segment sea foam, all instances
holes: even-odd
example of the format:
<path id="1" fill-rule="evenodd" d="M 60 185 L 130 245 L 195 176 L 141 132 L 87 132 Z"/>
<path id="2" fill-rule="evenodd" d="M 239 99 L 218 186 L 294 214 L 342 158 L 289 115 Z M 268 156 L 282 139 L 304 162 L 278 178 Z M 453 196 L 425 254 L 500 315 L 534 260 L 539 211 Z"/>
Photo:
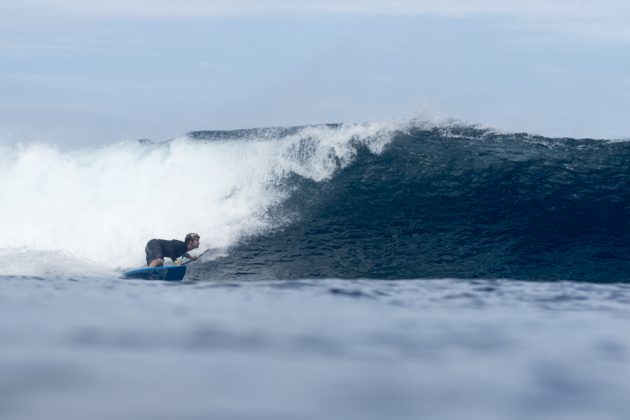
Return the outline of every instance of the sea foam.
<path id="1" fill-rule="evenodd" d="M 379 154 L 390 140 L 392 131 L 399 127 L 395 124 L 346 124 L 338 126 L 314 126 L 301 128 L 289 134 L 277 136 L 248 135 L 237 139 L 204 141 L 185 136 L 164 143 L 141 142 L 122 142 L 103 147 L 64 151 L 47 144 L 18 145 L 7 149 L 0 168 L 0 217 L 5 222 L 0 239 L 0 274 L 39 274 L 64 273 L 94 271 L 112 270 L 144 263 L 144 245 L 151 238 L 182 239 L 186 233 L 194 231 L 202 236 L 202 247 L 228 248 L 245 236 L 258 234 L 290 222 L 284 218 L 270 215 L 269 210 L 287 198 L 291 192 L 282 181 L 293 174 L 320 182 L 331 178 L 336 171 L 352 162 L 358 147 L 366 147 Z"/>

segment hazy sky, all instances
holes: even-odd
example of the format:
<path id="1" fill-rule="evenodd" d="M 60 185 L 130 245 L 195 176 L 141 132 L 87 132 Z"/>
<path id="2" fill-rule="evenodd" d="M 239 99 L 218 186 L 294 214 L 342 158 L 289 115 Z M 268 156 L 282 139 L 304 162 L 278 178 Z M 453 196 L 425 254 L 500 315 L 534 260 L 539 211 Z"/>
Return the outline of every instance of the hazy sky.
<path id="1" fill-rule="evenodd" d="M 0 141 L 9 142 L 38 140 L 71 145 L 98 143 L 141 137 L 163 140 L 192 130 L 221 129 L 341 122 L 381 121 L 412 118 L 454 118 L 510 131 L 523 131 L 552 136 L 630 138 L 630 2 L 613 0 L 586 1 L 436 0 L 423 1 L 369 0 L 253 1 L 151 0 L 0 0 Z"/>

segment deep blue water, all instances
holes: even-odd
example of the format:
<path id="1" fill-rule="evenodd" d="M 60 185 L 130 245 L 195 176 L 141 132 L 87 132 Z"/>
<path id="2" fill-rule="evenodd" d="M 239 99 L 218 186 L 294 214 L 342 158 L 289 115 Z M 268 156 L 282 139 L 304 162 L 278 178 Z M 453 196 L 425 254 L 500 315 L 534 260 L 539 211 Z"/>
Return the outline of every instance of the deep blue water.
<path id="1" fill-rule="evenodd" d="M 285 186 L 293 191 L 290 199 L 270 212 L 272 217 L 289 216 L 295 221 L 282 229 L 246 238 L 230 250 L 230 256 L 205 264 L 203 272 L 212 274 L 212 278 L 290 279 L 308 277 L 401 279 L 408 278 L 498 278 L 610 282 L 627 281 L 630 277 L 630 142 L 583 139 L 553 139 L 525 134 L 503 134 L 471 127 L 454 126 L 426 129 L 413 126 L 397 133 L 381 155 L 360 148 L 357 158 L 327 182 L 317 182 L 294 175 Z M 277 138 L 295 133 L 296 128 L 230 132 L 200 132 L 191 134 L 201 141 L 229 140 L 250 136 Z M 307 150 L 309 138 L 305 137 L 302 144 Z"/>

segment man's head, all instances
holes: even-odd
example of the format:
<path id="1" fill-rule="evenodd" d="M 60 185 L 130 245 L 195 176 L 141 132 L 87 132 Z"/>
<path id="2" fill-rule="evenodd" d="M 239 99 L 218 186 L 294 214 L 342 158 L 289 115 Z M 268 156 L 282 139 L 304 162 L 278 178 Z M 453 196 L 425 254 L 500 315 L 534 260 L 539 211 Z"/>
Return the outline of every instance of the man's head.
<path id="1" fill-rule="evenodd" d="M 185 242 L 187 246 L 189 251 L 193 249 L 195 249 L 199 247 L 200 236 L 198 234 L 194 233 L 188 233 L 185 238 Z"/>

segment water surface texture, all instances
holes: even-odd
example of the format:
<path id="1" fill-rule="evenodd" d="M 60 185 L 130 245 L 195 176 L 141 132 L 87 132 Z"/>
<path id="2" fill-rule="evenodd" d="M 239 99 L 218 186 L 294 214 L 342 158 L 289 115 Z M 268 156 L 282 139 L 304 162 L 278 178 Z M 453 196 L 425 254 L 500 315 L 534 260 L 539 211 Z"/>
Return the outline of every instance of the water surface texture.
<path id="1" fill-rule="evenodd" d="M 630 411 L 630 259 L 630 142 L 617 140 L 554 139 L 526 134 L 501 133 L 476 127 L 406 122 L 196 132 L 165 142 L 125 142 L 97 148 L 62 151 L 48 144 L 0 145 L 5 158 L 0 164 L 0 216 L 5 222 L 0 234 L 0 418 L 8 420 L 93 419 L 393 419 L 553 419 L 590 420 L 625 419 Z M 183 282 L 122 280 L 122 270 L 143 265 L 145 241 L 155 237 L 180 239 L 193 230 L 201 235 L 202 248 L 211 250 L 190 266 Z"/>

